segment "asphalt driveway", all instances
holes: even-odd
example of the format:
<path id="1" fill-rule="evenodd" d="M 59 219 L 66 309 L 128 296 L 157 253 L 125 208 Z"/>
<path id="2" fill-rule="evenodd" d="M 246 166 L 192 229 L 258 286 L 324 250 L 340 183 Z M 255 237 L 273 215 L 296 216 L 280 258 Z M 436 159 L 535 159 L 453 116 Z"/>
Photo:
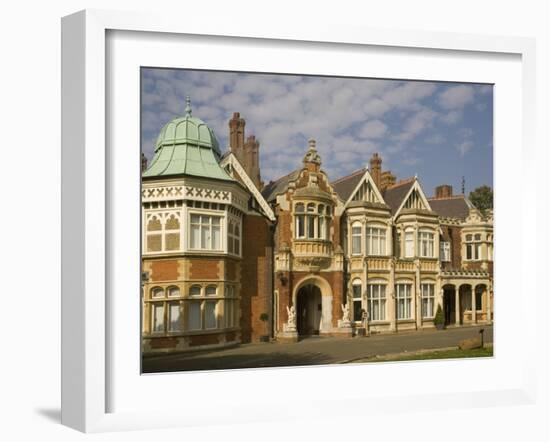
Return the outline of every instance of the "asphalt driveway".
<path id="1" fill-rule="evenodd" d="M 493 327 L 489 326 L 456 328 L 439 331 L 433 330 L 406 332 L 391 334 L 373 335 L 369 337 L 342 338 L 313 337 L 304 339 L 296 343 L 269 343 L 247 344 L 232 348 L 218 350 L 164 355 L 158 354 L 144 357 L 142 363 L 142 373 L 249 368 L 314 365 L 351 362 L 375 356 L 405 352 L 453 347 L 458 345 L 460 340 L 479 336 L 479 329 L 484 328 L 484 342 L 493 343 Z"/>

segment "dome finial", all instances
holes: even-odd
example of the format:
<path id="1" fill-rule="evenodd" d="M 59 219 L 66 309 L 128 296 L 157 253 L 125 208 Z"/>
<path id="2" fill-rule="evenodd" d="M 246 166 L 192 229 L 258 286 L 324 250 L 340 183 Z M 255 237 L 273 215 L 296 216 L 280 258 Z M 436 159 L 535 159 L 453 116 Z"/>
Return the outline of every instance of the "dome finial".
<path id="1" fill-rule="evenodd" d="M 191 117 L 192 111 L 191 106 L 191 102 L 190 97 L 188 94 L 186 97 L 186 103 L 185 112 L 187 117 Z"/>

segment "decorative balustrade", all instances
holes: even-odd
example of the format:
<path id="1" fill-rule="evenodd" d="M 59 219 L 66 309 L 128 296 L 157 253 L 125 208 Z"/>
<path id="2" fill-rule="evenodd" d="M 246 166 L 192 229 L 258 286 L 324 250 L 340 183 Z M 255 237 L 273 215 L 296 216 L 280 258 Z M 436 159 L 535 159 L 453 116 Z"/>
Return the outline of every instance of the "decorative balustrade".
<path id="1" fill-rule="evenodd" d="M 294 240 L 293 245 L 292 251 L 294 256 L 299 257 L 303 256 L 310 257 L 315 257 L 330 258 L 332 255 L 332 245 L 329 241 L 315 240 Z"/>
<path id="2" fill-rule="evenodd" d="M 390 268 L 390 258 L 386 258 L 382 257 L 370 258 L 371 257 L 367 258 L 367 266 L 368 270 L 389 270 Z"/>
<path id="3" fill-rule="evenodd" d="M 423 272 L 434 272 L 438 270 L 438 264 L 439 264 L 437 260 L 421 260 L 420 263 L 420 270 Z"/>
<path id="4" fill-rule="evenodd" d="M 413 261 L 397 261 L 395 266 L 395 270 L 398 271 L 414 271 L 415 269 L 415 265 Z"/>

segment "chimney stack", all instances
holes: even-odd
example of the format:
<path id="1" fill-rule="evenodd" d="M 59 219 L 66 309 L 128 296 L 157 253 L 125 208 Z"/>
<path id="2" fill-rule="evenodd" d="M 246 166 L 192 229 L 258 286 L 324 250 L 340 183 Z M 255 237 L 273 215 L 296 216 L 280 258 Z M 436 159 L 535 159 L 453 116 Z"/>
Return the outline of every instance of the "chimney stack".
<path id="1" fill-rule="evenodd" d="M 244 140 L 245 120 L 240 117 L 240 112 L 234 112 L 232 117 L 229 122 L 229 126 L 230 132 L 229 142 L 231 150 L 237 157 L 241 162 L 241 159 L 237 153 L 238 150 L 242 150 L 244 146 Z"/>
<path id="2" fill-rule="evenodd" d="M 453 196 L 453 193 L 452 186 L 445 184 L 443 185 L 437 186 L 435 189 L 435 198 L 449 198 Z"/>
<path id="3" fill-rule="evenodd" d="M 234 112 L 232 117 L 229 121 L 229 138 L 230 150 L 239 162 L 255 185 L 260 191 L 263 185 L 260 174 L 259 155 L 259 150 L 260 144 L 254 135 L 247 137 L 245 142 L 245 120 L 241 117 L 239 112 Z"/>
<path id="4" fill-rule="evenodd" d="M 382 160 L 378 153 L 374 153 L 371 158 L 370 161 L 370 174 L 372 177 L 378 189 L 380 189 L 381 181 L 381 168 Z"/>

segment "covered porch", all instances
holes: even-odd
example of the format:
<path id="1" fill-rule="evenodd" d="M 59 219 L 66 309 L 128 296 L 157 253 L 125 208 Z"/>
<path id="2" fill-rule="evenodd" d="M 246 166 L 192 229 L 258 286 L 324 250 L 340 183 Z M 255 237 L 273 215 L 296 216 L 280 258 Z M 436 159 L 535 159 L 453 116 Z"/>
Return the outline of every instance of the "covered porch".
<path id="1" fill-rule="evenodd" d="M 489 275 L 483 272 L 465 272 L 452 272 L 453 274 L 442 275 L 442 290 L 443 310 L 446 326 L 455 326 L 492 323 L 493 319 L 493 310 L 492 287 Z"/>

